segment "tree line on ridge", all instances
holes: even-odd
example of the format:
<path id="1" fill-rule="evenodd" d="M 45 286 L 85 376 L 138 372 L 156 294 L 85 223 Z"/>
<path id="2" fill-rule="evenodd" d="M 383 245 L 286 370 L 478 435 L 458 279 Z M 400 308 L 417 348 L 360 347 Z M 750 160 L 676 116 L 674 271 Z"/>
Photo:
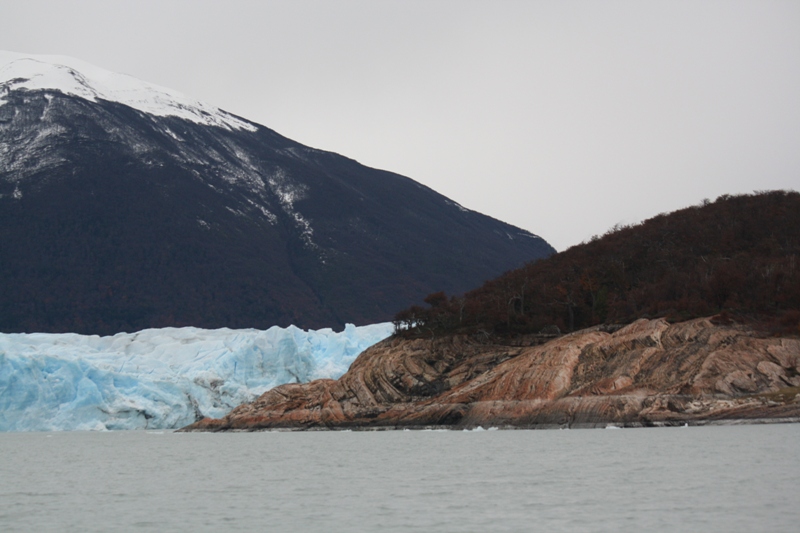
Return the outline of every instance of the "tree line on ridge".
<path id="1" fill-rule="evenodd" d="M 507 273 L 462 296 L 449 297 L 442 292 L 430 294 L 424 301 L 426 306 L 415 305 L 396 314 L 394 321 L 396 334 L 406 336 L 433 336 L 452 333 L 480 333 L 496 335 L 569 332 L 600 324 L 623 324 L 642 318 L 666 317 L 670 322 L 714 315 L 719 319 L 752 322 L 775 334 L 800 334 L 800 194 L 793 191 L 772 191 L 743 195 L 728 195 L 668 214 L 662 214 L 635 225 L 614 227 L 602 236 Z"/>

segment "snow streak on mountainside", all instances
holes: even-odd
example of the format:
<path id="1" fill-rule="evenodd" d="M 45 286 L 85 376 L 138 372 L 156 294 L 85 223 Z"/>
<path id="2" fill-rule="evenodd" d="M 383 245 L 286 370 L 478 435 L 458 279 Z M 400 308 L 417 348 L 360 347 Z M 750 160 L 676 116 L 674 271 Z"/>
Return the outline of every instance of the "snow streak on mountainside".
<path id="1" fill-rule="evenodd" d="M 206 416 L 221 417 L 237 406 L 280 384 L 340 377 L 360 352 L 391 334 L 392 324 L 376 324 L 360 327 L 349 325 L 339 334 L 330 330 L 304 331 L 292 326 L 286 329 L 275 327 L 265 331 L 185 328 L 154 329 L 103 337 L 68 334 L 0 334 L 0 431 L 35 431 L 178 428 Z"/>
<path id="2" fill-rule="evenodd" d="M 122 104 L 155 116 L 175 116 L 200 124 L 235 129 L 256 130 L 255 126 L 209 105 L 191 99 L 175 91 L 142 81 L 129 76 L 108 71 L 76 59 L 63 56 L 39 56 L 0 51 L 0 106 L 4 103 L 3 94 L 15 89 L 42 90 L 56 90 L 92 101 L 99 99 Z"/>
<path id="3" fill-rule="evenodd" d="M 317 328 L 382 322 L 433 292 L 462 293 L 505 271 L 554 252 L 539 236 L 467 209 L 409 178 L 363 166 L 346 157 L 301 145 L 273 131 L 169 91 L 69 59 L 0 53 L 0 332 L 69 332 L 103 334 L 170 326 L 265 328 L 275 325 Z"/>

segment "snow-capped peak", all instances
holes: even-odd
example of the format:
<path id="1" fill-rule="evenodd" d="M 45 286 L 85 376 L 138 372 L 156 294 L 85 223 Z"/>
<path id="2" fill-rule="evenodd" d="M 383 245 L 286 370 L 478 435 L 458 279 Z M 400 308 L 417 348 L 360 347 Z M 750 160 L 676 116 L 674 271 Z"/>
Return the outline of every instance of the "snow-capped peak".
<path id="1" fill-rule="evenodd" d="M 92 101 L 103 100 L 116 102 L 156 116 L 176 116 L 196 123 L 233 129 L 257 130 L 256 126 L 233 116 L 215 107 L 192 99 L 176 91 L 145 82 L 130 76 L 109 71 L 70 57 L 58 56 L 31 55 L 0 51 L 0 106 L 4 104 L 3 95 L 8 91 L 22 88 L 31 90 L 44 89 L 55 90 Z"/>

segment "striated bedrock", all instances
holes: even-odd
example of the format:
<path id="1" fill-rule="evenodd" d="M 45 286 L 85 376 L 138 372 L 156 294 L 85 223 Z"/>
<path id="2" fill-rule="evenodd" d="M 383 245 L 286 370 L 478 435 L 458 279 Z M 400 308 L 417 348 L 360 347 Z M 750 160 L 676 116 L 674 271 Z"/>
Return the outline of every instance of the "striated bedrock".
<path id="1" fill-rule="evenodd" d="M 239 406 L 222 419 L 204 419 L 184 429 L 201 431 L 335 428 L 510 427 L 602 427 L 609 424 L 632 426 L 666 425 L 727 420 L 796 419 L 800 416 L 800 338 L 764 338 L 742 325 L 715 325 L 709 318 L 671 324 L 662 319 L 641 319 L 614 332 L 601 326 L 576 332 L 539 345 L 534 337 L 514 339 L 513 345 L 489 344 L 473 337 L 457 336 L 439 339 L 388 339 L 364 351 L 339 380 L 324 379 L 302 384 L 281 385 L 261 395 L 255 402 Z"/>

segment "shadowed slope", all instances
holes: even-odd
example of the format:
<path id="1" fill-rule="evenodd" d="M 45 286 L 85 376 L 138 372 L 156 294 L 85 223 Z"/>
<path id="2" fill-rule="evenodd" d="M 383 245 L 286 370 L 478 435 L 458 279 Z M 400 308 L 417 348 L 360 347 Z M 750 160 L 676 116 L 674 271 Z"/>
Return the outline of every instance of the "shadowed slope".
<path id="1" fill-rule="evenodd" d="M 49 88 L 30 89 L 17 78 L 0 82 L 0 330 L 8 332 L 35 331 L 103 334 L 167 326 L 266 328 L 274 325 L 318 328 L 387 321 L 399 310 L 432 291 L 462 292 L 496 275 L 554 251 L 545 241 L 531 233 L 466 209 L 409 178 L 366 167 L 342 156 L 303 146 L 268 129 L 218 111 L 210 114 L 199 107 L 183 118 L 171 114 L 187 111 L 185 105 L 160 94 L 166 114 L 152 114 L 125 104 L 97 97 L 93 100 Z M 82 95 L 87 80 L 74 70 L 55 68 L 58 79 Z M 157 90 L 147 85 L 145 96 Z"/>

